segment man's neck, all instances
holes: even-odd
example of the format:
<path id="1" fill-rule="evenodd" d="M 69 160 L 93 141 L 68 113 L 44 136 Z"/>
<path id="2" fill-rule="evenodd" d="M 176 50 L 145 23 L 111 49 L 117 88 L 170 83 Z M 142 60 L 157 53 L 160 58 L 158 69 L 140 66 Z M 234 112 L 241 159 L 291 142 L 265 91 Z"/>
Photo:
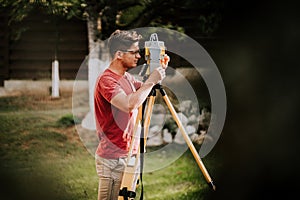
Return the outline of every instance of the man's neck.
<path id="1" fill-rule="evenodd" d="M 120 63 L 112 62 L 109 67 L 110 70 L 119 75 L 123 76 L 125 74 L 126 70 L 126 68 L 122 67 L 122 65 Z"/>

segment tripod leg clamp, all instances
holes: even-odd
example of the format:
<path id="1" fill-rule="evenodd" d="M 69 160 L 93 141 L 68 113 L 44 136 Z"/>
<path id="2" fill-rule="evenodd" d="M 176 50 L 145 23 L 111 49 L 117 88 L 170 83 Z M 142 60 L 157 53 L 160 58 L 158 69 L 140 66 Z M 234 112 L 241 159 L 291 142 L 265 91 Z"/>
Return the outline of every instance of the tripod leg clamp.
<path id="1" fill-rule="evenodd" d="M 127 190 L 127 187 L 122 188 L 119 192 L 119 196 L 123 196 L 124 198 L 124 200 L 128 200 L 128 198 L 135 198 L 136 196 L 136 192 L 130 191 Z"/>

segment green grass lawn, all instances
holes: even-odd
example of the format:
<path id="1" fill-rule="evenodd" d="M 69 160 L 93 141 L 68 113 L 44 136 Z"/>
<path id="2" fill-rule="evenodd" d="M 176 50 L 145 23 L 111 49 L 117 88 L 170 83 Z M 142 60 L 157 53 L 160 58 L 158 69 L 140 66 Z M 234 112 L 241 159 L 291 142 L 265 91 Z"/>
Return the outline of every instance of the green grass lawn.
<path id="1" fill-rule="evenodd" d="M 98 181 L 94 164 L 94 158 L 86 149 L 82 143 L 77 133 L 74 125 L 66 123 L 63 119 L 71 114 L 72 99 L 71 94 L 67 94 L 58 100 L 52 100 L 48 97 L 42 96 L 21 96 L 0 98 L 0 174 L 1 180 L 0 199 L 93 199 L 97 199 L 97 191 Z M 189 150 L 178 159 L 178 160 L 165 168 L 144 174 L 143 178 L 144 188 L 144 199 L 148 200 L 161 199 L 203 199 L 212 192 L 208 187 L 202 174 Z M 204 158 L 204 163 L 213 176 L 219 166 L 215 158 L 211 157 Z"/>

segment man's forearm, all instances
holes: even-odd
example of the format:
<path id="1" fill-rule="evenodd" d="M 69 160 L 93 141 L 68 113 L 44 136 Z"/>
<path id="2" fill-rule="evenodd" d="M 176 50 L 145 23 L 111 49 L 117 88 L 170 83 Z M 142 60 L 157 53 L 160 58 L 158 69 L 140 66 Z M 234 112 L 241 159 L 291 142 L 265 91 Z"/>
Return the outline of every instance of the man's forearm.
<path id="1" fill-rule="evenodd" d="M 149 94 L 153 86 L 161 81 L 165 76 L 165 68 L 161 67 L 158 67 L 152 72 L 144 84 L 135 92 L 131 94 L 127 95 L 123 92 L 119 94 L 116 95 L 111 101 L 112 104 L 116 107 L 120 109 L 125 112 L 130 112 L 134 109 L 138 108 L 145 100 Z"/>
<path id="2" fill-rule="evenodd" d="M 130 111 L 137 108 L 142 105 L 142 104 L 146 99 L 151 91 L 154 85 L 154 83 L 144 83 L 136 92 L 129 95 L 129 109 Z"/>
<path id="3" fill-rule="evenodd" d="M 135 92 L 131 94 L 127 95 L 123 93 L 121 93 L 117 95 L 111 100 L 111 104 L 123 111 L 126 112 L 130 113 L 133 110 L 139 107 L 144 102 L 151 91 L 151 90 L 154 85 L 154 83 L 145 82 L 136 92 Z"/>

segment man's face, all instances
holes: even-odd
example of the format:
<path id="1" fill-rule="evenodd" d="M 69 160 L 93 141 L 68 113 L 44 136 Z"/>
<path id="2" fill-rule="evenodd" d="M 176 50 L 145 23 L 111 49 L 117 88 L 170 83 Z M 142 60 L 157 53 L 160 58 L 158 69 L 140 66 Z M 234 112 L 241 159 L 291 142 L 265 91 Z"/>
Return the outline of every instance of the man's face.
<path id="1" fill-rule="evenodd" d="M 123 66 L 128 69 L 136 67 L 139 59 L 141 58 L 141 55 L 139 53 L 139 44 L 140 43 L 136 42 L 132 44 L 130 48 L 123 51 L 122 62 Z"/>

